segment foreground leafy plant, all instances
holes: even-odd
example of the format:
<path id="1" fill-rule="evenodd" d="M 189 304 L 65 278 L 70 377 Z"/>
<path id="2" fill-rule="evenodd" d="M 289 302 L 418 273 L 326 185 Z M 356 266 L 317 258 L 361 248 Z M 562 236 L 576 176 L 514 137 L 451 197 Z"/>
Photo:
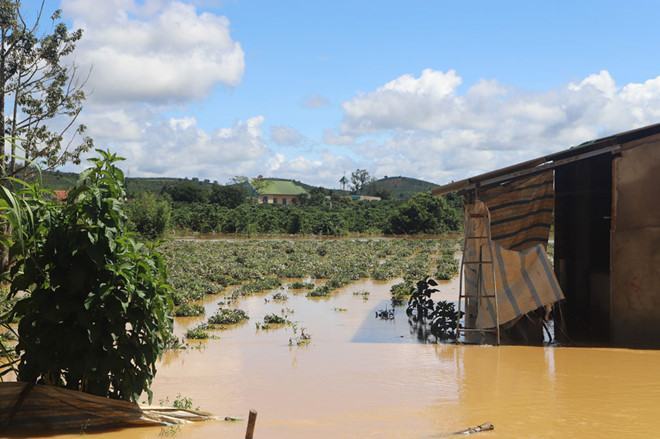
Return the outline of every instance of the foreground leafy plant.
<path id="1" fill-rule="evenodd" d="M 17 302 L 11 313 L 21 319 L 18 327 L 19 341 L 16 347 L 19 359 L 17 380 L 50 384 L 113 398 L 135 401 L 144 390 L 151 397 L 149 387 L 156 373 L 156 362 L 170 337 L 172 304 L 164 263 L 160 256 L 128 235 L 124 204 L 125 194 L 123 173 L 115 164 L 120 158 L 108 152 L 98 151 L 102 158 L 91 159 L 95 166 L 83 172 L 74 188 L 69 192 L 66 204 L 60 209 L 51 211 L 42 237 L 12 268 L 13 281 L 10 294 L 26 291 L 31 293 Z"/>

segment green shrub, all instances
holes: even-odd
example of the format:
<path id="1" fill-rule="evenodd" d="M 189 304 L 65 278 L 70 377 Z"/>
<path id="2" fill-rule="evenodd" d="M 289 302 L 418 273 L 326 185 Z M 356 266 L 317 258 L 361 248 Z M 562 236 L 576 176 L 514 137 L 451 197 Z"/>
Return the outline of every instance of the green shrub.
<path id="1" fill-rule="evenodd" d="M 292 283 L 287 287 L 290 289 L 311 289 L 315 287 L 314 283 L 308 282 L 303 282 L 297 281 Z"/>
<path id="2" fill-rule="evenodd" d="M 390 219 L 388 230 L 390 233 L 401 234 L 406 234 L 427 233 L 432 234 L 441 233 L 458 230 L 460 226 L 460 214 L 458 210 L 449 204 L 445 198 L 435 197 L 428 193 L 421 193 L 416 195 L 401 205 Z"/>
<path id="3" fill-rule="evenodd" d="M 276 314 L 271 313 L 264 316 L 263 320 L 264 324 L 268 325 L 271 324 L 284 324 L 288 323 L 288 320 Z"/>
<path id="4" fill-rule="evenodd" d="M 204 309 L 203 305 L 187 302 L 175 308 L 174 315 L 177 317 L 193 317 L 200 316 L 204 314 Z"/>
<path id="5" fill-rule="evenodd" d="M 171 216 L 171 207 L 168 201 L 159 197 L 155 194 L 150 192 L 142 192 L 135 198 L 128 203 L 127 210 L 131 228 L 147 239 L 155 239 L 163 236 L 169 227 Z"/>
<path id="6" fill-rule="evenodd" d="M 207 331 L 208 325 L 204 323 L 201 324 L 187 330 L 185 337 L 188 339 L 207 339 L 210 337 Z"/>
<path id="7" fill-rule="evenodd" d="M 453 253 L 449 255 L 443 255 L 439 261 L 438 260 L 437 270 L 435 274 L 435 278 L 442 280 L 450 280 L 458 274 L 459 269 L 459 265 L 458 261 L 454 258 Z"/>
<path id="8" fill-rule="evenodd" d="M 325 297 L 329 295 L 331 291 L 329 287 L 327 285 L 323 285 L 318 287 L 305 295 L 308 297 Z"/>
<path id="9" fill-rule="evenodd" d="M 391 294 L 391 300 L 393 305 L 396 306 L 404 304 L 410 296 L 414 288 L 412 284 L 408 282 L 402 282 L 392 286 L 390 290 Z"/>
<path id="10" fill-rule="evenodd" d="M 212 325 L 225 325 L 236 324 L 249 319 L 249 318 L 246 312 L 240 309 L 221 309 L 208 319 L 208 323 Z"/>

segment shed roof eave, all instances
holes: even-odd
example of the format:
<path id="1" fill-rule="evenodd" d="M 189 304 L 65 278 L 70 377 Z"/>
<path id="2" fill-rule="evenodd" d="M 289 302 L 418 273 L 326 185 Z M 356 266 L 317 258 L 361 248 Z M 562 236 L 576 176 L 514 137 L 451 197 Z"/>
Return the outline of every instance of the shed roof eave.
<path id="1" fill-rule="evenodd" d="M 591 141 L 554 153 L 502 168 L 465 179 L 443 185 L 432 190 L 432 194 L 438 196 L 453 192 L 470 190 L 477 186 L 486 186 L 513 179 L 526 175 L 563 165 L 569 162 L 615 151 L 621 148 L 621 144 L 660 133 L 660 123 L 659 123 Z"/>

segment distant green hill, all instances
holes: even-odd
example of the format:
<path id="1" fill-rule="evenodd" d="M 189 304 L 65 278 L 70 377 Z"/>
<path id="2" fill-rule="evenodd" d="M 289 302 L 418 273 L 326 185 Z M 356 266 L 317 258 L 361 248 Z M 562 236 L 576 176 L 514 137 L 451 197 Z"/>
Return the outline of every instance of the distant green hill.
<path id="1" fill-rule="evenodd" d="M 388 193 L 391 199 L 398 200 L 408 199 L 413 195 L 420 192 L 427 192 L 439 186 L 435 184 L 427 181 L 407 177 L 397 176 L 395 177 L 386 177 L 375 181 L 367 185 L 360 193 L 364 195 L 379 195 L 383 193 Z"/>
<path id="2" fill-rule="evenodd" d="M 409 177 L 398 176 L 396 177 L 386 177 L 375 181 L 367 185 L 359 194 L 366 195 L 380 195 L 384 193 L 388 193 L 391 200 L 404 200 L 419 192 L 427 192 L 438 186 L 433 183 Z M 201 185 L 213 185 L 212 181 L 204 180 L 162 177 L 126 177 L 127 193 L 132 194 L 145 191 L 159 193 L 164 186 L 178 182 L 189 181 L 196 182 Z M 69 172 L 49 171 L 42 174 L 44 186 L 51 189 L 70 189 L 75 183 L 79 174 Z M 296 180 L 292 180 L 308 191 L 317 187 Z M 254 192 L 247 182 L 237 185 L 244 188 L 250 193 Z M 349 192 L 336 189 L 330 189 L 333 193 L 346 196 Z M 276 180 L 287 180 L 285 179 L 272 179 Z"/>
<path id="3" fill-rule="evenodd" d="M 169 184 L 176 184 L 177 182 L 190 181 L 196 182 L 201 185 L 212 185 L 213 183 L 208 180 L 187 179 L 180 178 L 158 177 L 154 178 L 146 177 L 128 177 L 126 180 L 126 188 L 128 193 L 132 194 L 140 192 L 153 192 L 160 193 L 163 187 Z M 69 189 L 74 185 L 78 177 L 77 173 L 54 171 L 42 172 L 42 180 L 45 187 L 53 190 L 62 189 Z"/>

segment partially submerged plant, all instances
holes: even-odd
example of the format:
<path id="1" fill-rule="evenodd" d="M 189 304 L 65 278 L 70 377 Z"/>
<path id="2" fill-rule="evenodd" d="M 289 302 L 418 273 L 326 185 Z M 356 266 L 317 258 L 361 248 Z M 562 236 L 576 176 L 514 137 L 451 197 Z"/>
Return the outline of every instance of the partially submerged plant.
<path id="1" fill-rule="evenodd" d="M 464 313 L 456 311 L 454 303 L 441 300 L 436 303 L 431 299 L 431 295 L 439 290 L 435 288 L 438 284 L 432 278 L 426 278 L 418 282 L 416 288 L 411 295 L 406 312 L 413 321 L 409 322 L 419 329 L 419 334 L 425 334 L 427 330 L 439 340 L 455 339 L 458 322 Z"/>
<path id="2" fill-rule="evenodd" d="M 400 283 L 393 285 L 390 290 L 391 294 L 391 301 L 393 306 L 399 306 L 404 304 L 404 302 L 408 300 L 414 289 L 414 287 L 405 281 Z"/>
<path id="3" fill-rule="evenodd" d="M 257 330 L 261 329 L 266 330 L 292 324 L 292 322 L 285 317 L 272 313 L 264 315 L 263 322 L 257 322 L 256 325 Z"/>
<path id="4" fill-rule="evenodd" d="M 273 313 L 264 316 L 263 320 L 264 324 L 285 324 L 289 322 L 286 318 L 283 317 Z"/>
<path id="5" fill-rule="evenodd" d="M 312 289 L 316 286 L 313 283 L 309 282 L 303 282 L 297 281 L 290 284 L 289 284 L 288 288 L 291 289 Z"/>
<path id="6" fill-rule="evenodd" d="M 193 317 L 200 316 L 204 314 L 204 308 L 202 305 L 188 302 L 186 302 L 175 308 L 174 315 L 177 317 Z"/>
<path id="7" fill-rule="evenodd" d="M 246 312 L 240 309 L 228 309 L 224 308 L 219 310 L 212 316 L 208 320 L 208 324 L 213 325 L 228 325 L 237 324 L 249 319 L 249 318 Z"/>
<path id="8" fill-rule="evenodd" d="M 316 288 L 312 291 L 306 294 L 307 297 L 324 297 L 329 296 L 330 292 L 330 288 L 326 285 L 324 285 Z"/>
<path id="9" fill-rule="evenodd" d="M 309 344 L 311 341 L 311 335 L 306 332 L 306 328 L 302 327 L 298 330 L 296 323 L 293 326 L 293 337 L 289 338 L 289 345 L 292 346 L 294 345 L 299 346 L 303 346 Z"/>
<path id="10" fill-rule="evenodd" d="M 437 269 L 435 275 L 436 278 L 442 280 L 449 280 L 458 275 L 459 267 L 459 262 L 455 259 L 453 250 L 449 250 L 442 253 L 437 265 Z"/>
<path id="11" fill-rule="evenodd" d="M 433 288 L 438 285 L 436 281 L 429 277 L 428 277 L 423 280 L 417 282 L 416 288 L 411 295 L 408 304 L 406 311 L 407 315 L 415 320 L 422 320 L 428 318 L 434 309 L 434 303 L 430 295 L 440 290 Z"/>
<path id="12" fill-rule="evenodd" d="M 280 292 L 276 292 L 271 298 L 272 301 L 279 302 L 283 302 L 287 301 L 289 297 L 284 293 Z"/>
<path id="13" fill-rule="evenodd" d="M 436 303 L 433 313 L 430 315 L 431 321 L 430 327 L 432 334 L 441 340 L 454 339 L 456 338 L 456 332 L 458 321 L 463 314 L 463 312 L 458 312 L 453 303 L 442 300 Z"/>
<path id="14" fill-rule="evenodd" d="M 376 318 L 378 318 L 382 320 L 393 320 L 395 317 L 395 310 L 392 308 L 387 308 L 387 307 L 384 309 L 376 310 L 375 313 Z"/>
<path id="15" fill-rule="evenodd" d="M 202 323 L 192 328 L 187 330 L 185 337 L 188 339 L 198 339 L 198 340 L 211 338 L 207 331 L 209 328 L 208 324 Z"/>

